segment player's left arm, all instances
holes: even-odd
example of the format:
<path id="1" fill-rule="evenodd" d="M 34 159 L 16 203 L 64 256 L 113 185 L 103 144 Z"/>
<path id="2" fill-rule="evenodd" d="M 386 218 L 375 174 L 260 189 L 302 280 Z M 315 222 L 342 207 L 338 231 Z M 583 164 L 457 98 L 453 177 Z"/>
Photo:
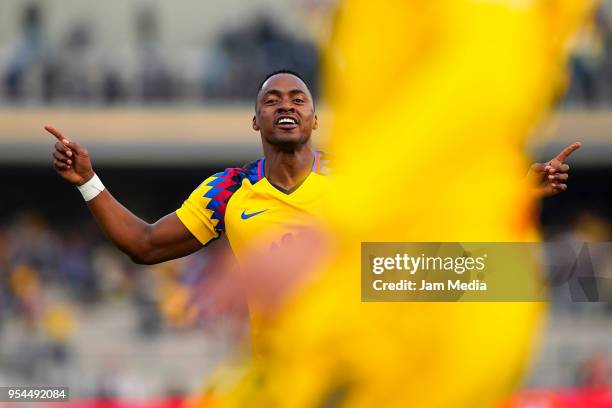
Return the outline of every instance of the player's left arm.
<path id="1" fill-rule="evenodd" d="M 581 142 L 574 142 L 561 151 L 556 157 L 545 163 L 535 163 L 530 166 L 528 177 L 532 180 L 534 191 L 534 195 L 538 198 L 553 196 L 567 189 L 567 183 L 569 176 L 570 167 L 566 162 L 569 156 L 575 151 L 581 147 Z"/>

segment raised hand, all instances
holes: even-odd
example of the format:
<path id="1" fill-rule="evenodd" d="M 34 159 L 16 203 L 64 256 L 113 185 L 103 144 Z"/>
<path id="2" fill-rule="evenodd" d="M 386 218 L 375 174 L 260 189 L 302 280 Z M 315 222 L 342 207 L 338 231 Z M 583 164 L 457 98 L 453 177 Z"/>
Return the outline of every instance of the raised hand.
<path id="1" fill-rule="evenodd" d="M 568 157 L 575 151 L 581 147 L 581 142 L 575 142 L 563 149 L 556 157 L 545 163 L 535 163 L 530 167 L 529 176 L 534 179 L 535 189 L 535 195 L 538 197 L 546 197 L 554 195 L 566 190 L 570 166 L 565 163 Z"/>
<path id="2" fill-rule="evenodd" d="M 82 185 L 94 176 L 94 172 L 92 167 L 87 149 L 74 142 L 68 140 L 60 131 L 53 127 L 48 125 L 43 128 L 58 139 L 54 146 L 54 150 L 52 154 L 54 159 L 53 164 L 56 171 L 59 175 L 67 181 L 75 185 Z"/>

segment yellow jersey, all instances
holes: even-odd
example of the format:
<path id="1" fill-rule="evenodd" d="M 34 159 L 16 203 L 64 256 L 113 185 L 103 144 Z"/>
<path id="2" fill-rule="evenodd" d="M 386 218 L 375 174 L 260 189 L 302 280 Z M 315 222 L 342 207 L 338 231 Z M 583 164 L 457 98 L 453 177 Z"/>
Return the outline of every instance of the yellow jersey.
<path id="1" fill-rule="evenodd" d="M 316 151 L 313 155 L 313 162 L 310 174 L 297 188 L 289 192 L 273 185 L 265 177 L 265 159 L 256 160 L 240 168 L 229 168 L 208 178 L 196 188 L 175 213 L 191 233 L 204 245 L 219 237 L 221 233 L 225 232 L 239 264 L 244 264 L 248 249 L 263 245 L 274 245 L 286 235 L 312 225 L 314 219 L 319 218 L 322 212 L 323 200 L 330 188 L 331 181 L 328 168 L 328 160 L 322 152 Z"/>

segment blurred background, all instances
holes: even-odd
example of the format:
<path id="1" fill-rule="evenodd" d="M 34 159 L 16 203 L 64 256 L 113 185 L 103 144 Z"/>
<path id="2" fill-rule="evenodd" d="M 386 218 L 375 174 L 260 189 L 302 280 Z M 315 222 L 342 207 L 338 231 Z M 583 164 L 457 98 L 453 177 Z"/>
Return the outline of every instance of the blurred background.
<path id="1" fill-rule="evenodd" d="M 201 289 L 217 268 L 230 267 L 220 244 L 186 258 L 152 267 L 139 267 L 108 244 L 93 222 L 77 190 L 61 180 L 52 169 L 51 150 L 55 139 L 42 130 L 43 124 L 52 124 L 89 149 L 97 172 L 116 198 L 134 213 L 151 222 L 174 210 L 205 177 L 226 167 L 238 166 L 262 156 L 259 137 L 250 127 L 256 91 L 265 74 L 284 67 L 301 73 L 316 97 L 320 94 L 321 43 L 328 37 L 335 0 L 225 0 L 222 5 L 202 1 L 70 0 L 1 0 L 0 5 L 0 167 L 4 188 L 0 205 L 0 385 L 69 385 L 73 399 L 110 398 L 145 400 L 154 397 L 180 398 L 199 389 L 207 373 L 234 347 L 235 328 Z M 592 24 L 579 33 L 568 68 L 569 83 L 553 114 L 537 127 L 525 148 L 535 162 L 552 159 L 565 145 L 580 139 L 584 146 L 569 159 L 572 168 L 568 191 L 543 201 L 540 217 L 544 239 L 564 241 L 579 252 L 579 242 L 612 242 L 612 1 L 603 1 Z M 569 296 L 553 296 L 552 311 L 523 389 L 604 389 L 612 386 L 612 302 L 569 302 Z M 591 255 L 597 269 L 612 278 L 612 254 L 609 249 Z M 328 120 L 324 100 L 317 101 L 321 126 L 316 135 L 316 144 L 323 144 Z"/>

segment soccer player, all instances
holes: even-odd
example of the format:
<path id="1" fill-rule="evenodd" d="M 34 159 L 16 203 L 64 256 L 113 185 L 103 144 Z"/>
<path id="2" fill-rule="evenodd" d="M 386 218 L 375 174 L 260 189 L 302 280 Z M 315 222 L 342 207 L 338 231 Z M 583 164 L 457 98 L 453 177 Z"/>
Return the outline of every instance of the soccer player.
<path id="1" fill-rule="evenodd" d="M 113 243 L 136 263 L 153 264 L 188 255 L 225 232 L 234 253 L 240 263 L 247 245 L 265 239 L 273 243 L 294 230 L 298 230 L 310 223 L 310 218 L 320 212 L 321 199 L 328 190 L 330 181 L 325 174 L 324 157 L 322 153 L 314 150 L 311 144 L 311 132 L 318 127 L 312 93 L 297 73 L 283 70 L 269 75 L 261 85 L 257 96 L 252 126 L 261 135 L 264 157 L 239 168 L 229 168 L 206 179 L 189 197 L 177 211 L 169 214 L 152 224 L 144 222 L 119 203 L 103 185 L 93 170 L 88 151 L 76 142 L 68 139 L 58 130 L 49 126 L 44 127 L 58 139 L 53 153 L 55 169 L 60 176 L 80 189 L 93 215 L 102 230 Z"/>
<path id="2" fill-rule="evenodd" d="M 58 139 L 53 153 L 55 170 L 62 177 L 79 188 L 99 226 L 109 239 L 136 263 L 153 264 L 185 256 L 196 251 L 225 232 L 238 262 L 243 263 L 249 246 L 256 242 L 279 243 L 290 233 L 311 225 L 313 217 L 321 213 L 322 200 L 329 190 L 331 181 L 327 174 L 324 155 L 311 147 L 311 133 L 318 125 L 313 98 L 307 86 L 297 73 L 286 70 L 271 73 L 262 83 L 257 94 L 252 127 L 261 134 L 264 157 L 239 168 L 229 168 L 206 179 L 189 197 L 177 211 L 169 214 L 152 224 L 147 223 L 136 216 L 118 202 L 104 186 L 94 172 L 87 149 L 66 137 L 58 130 L 50 126 L 44 127 Z M 540 196 L 553 195 L 566 189 L 569 167 L 565 161 L 572 152 L 580 147 L 579 142 L 566 147 L 557 157 L 546 163 L 537 163 L 531 166 L 530 175 L 538 179 L 536 194 Z"/>

